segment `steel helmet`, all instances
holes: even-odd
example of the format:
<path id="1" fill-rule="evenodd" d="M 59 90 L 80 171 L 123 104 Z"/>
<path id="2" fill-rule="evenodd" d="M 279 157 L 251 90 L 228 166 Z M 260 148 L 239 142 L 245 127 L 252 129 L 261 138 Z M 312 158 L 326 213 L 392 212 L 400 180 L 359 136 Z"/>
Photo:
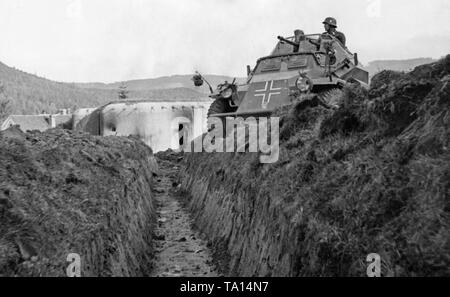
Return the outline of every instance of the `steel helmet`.
<path id="1" fill-rule="evenodd" d="M 327 24 L 334 27 L 337 27 L 337 23 L 336 19 L 331 17 L 327 17 L 324 21 L 323 24 Z"/>

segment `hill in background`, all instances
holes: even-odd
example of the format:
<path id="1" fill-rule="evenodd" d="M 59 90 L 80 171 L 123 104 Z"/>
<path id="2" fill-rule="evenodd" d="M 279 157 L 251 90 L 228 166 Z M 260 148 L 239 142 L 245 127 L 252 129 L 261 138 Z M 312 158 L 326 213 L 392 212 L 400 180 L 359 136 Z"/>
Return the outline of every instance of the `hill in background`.
<path id="1" fill-rule="evenodd" d="M 108 83 L 75 83 L 75 85 L 81 88 L 88 89 L 92 88 L 106 90 L 118 89 L 120 85 L 125 84 L 131 90 L 143 90 L 162 89 L 183 88 L 187 88 L 208 94 L 209 90 L 206 84 L 199 88 L 194 87 L 191 79 L 193 74 L 187 75 L 175 75 L 149 79 L 131 80 L 122 82 Z M 431 63 L 437 61 L 431 58 L 416 58 L 418 59 L 398 60 L 378 60 L 370 62 L 364 67 L 370 74 L 372 76 L 384 70 L 389 70 L 407 72 L 412 70 L 418 66 Z M 204 75 L 211 85 L 214 87 L 225 81 L 231 82 L 234 78 L 229 76 L 217 75 Z M 238 83 L 245 83 L 246 78 L 242 77 L 236 77 Z"/>
<path id="2" fill-rule="evenodd" d="M 56 82 L 12 68 L 0 62 L 0 83 L 3 87 L 4 97 L 8 98 L 11 103 L 11 114 L 27 114 L 50 113 L 56 112 L 58 109 L 67 108 L 96 107 L 118 99 L 118 88 L 97 88 L 93 87 L 81 88 L 75 84 Z M 135 89 L 129 88 L 128 98 L 143 98 L 158 101 L 188 101 L 205 99 L 205 95 L 192 89 L 182 88 L 163 89 L 144 89 L 146 88 Z"/>
<path id="3" fill-rule="evenodd" d="M 367 63 L 369 64 L 363 68 L 370 72 L 370 76 L 373 76 L 378 73 L 384 70 L 390 70 L 403 72 L 407 72 L 411 71 L 418 66 L 435 62 L 436 60 L 429 58 L 415 58 L 417 59 L 399 60 L 378 60 Z"/>
<path id="4" fill-rule="evenodd" d="M 131 80 L 122 82 L 108 83 L 65 83 L 52 81 L 8 66 L 0 62 L 0 83 L 3 87 L 5 97 L 11 101 L 11 114 L 27 114 L 52 113 L 64 108 L 96 107 L 118 99 L 118 89 L 123 84 L 127 86 L 129 98 L 139 98 L 160 101 L 180 101 L 209 100 L 206 95 L 210 92 L 206 84 L 200 88 L 194 87 L 191 79 L 192 75 L 175 75 L 149 79 Z M 371 76 L 383 70 L 408 71 L 417 66 L 433 62 L 432 58 L 420 58 L 407 60 L 383 60 L 370 62 L 366 67 Z M 225 81 L 233 81 L 232 77 L 220 75 L 204 75 L 213 87 Z M 237 77 L 238 83 L 244 83 L 246 79 Z"/>
<path id="5" fill-rule="evenodd" d="M 192 73 L 187 75 L 175 75 L 149 79 L 131 80 L 122 82 L 108 83 L 110 84 L 102 83 L 76 83 L 75 85 L 81 88 L 93 88 L 107 90 L 118 89 L 120 85 L 125 84 L 129 90 L 147 90 L 162 89 L 185 88 L 193 89 L 193 90 L 207 94 L 209 93 L 209 89 L 206 83 L 201 87 L 194 87 L 192 80 Z M 204 75 L 214 89 L 219 84 L 225 81 L 232 82 L 234 78 L 232 77 L 220 75 Z M 245 83 L 246 78 L 239 77 L 237 78 L 238 83 Z"/>

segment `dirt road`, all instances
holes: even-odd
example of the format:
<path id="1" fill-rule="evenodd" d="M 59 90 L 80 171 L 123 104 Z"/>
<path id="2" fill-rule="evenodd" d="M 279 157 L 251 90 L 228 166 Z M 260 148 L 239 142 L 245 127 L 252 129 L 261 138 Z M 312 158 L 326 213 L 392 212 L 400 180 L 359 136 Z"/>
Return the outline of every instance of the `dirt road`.
<path id="1" fill-rule="evenodd" d="M 151 276 L 158 277 L 209 277 L 218 276 L 208 249 L 205 242 L 200 238 L 198 233 L 192 229 L 189 215 L 177 199 L 175 193 L 175 186 L 172 179 L 178 168 L 172 163 L 165 160 L 159 160 L 160 174 L 155 192 L 155 197 L 157 201 L 157 205 L 158 225 L 156 229 L 154 246 L 156 254 L 153 271 Z"/>

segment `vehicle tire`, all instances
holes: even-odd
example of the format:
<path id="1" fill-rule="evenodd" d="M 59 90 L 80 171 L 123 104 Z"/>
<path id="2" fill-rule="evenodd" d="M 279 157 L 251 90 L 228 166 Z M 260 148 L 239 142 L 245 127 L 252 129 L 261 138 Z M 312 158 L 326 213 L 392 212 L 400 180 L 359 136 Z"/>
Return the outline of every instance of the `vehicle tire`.
<path id="1" fill-rule="evenodd" d="M 331 88 L 318 94 L 320 101 L 328 108 L 337 109 L 341 105 L 342 101 L 343 90 L 339 88 Z"/>
<path id="2" fill-rule="evenodd" d="M 207 114 L 208 120 L 207 119 L 208 127 L 211 127 L 210 126 L 210 117 L 215 114 L 224 113 L 229 113 L 237 111 L 237 107 L 231 107 L 229 104 L 228 100 L 227 100 L 220 98 L 214 101 L 211 105 L 209 109 Z M 225 129 L 225 119 L 223 118 L 219 118 L 221 119 L 223 128 Z M 207 129 L 210 130 L 209 128 Z"/>

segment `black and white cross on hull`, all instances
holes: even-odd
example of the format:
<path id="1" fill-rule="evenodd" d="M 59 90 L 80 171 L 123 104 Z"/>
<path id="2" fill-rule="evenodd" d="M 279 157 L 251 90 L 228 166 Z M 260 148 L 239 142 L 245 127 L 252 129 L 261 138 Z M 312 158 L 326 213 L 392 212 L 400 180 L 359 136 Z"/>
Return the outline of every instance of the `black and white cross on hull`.
<path id="1" fill-rule="evenodd" d="M 263 83 L 265 88 L 254 90 L 254 96 L 257 97 L 262 97 L 261 106 L 263 109 L 267 109 L 267 107 L 273 95 L 274 96 L 281 95 L 281 92 L 282 88 L 280 87 L 276 87 L 274 84 L 275 81 L 271 80 L 273 81 L 267 81 Z"/>
<path id="2" fill-rule="evenodd" d="M 220 117 L 235 117 L 240 116 L 245 118 L 251 116 L 268 116 L 279 106 L 283 106 L 291 102 L 289 85 L 287 79 L 280 80 L 270 80 L 250 83 L 248 90 L 237 111 L 232 113 L 214 114 L 211 116 Z"/>

